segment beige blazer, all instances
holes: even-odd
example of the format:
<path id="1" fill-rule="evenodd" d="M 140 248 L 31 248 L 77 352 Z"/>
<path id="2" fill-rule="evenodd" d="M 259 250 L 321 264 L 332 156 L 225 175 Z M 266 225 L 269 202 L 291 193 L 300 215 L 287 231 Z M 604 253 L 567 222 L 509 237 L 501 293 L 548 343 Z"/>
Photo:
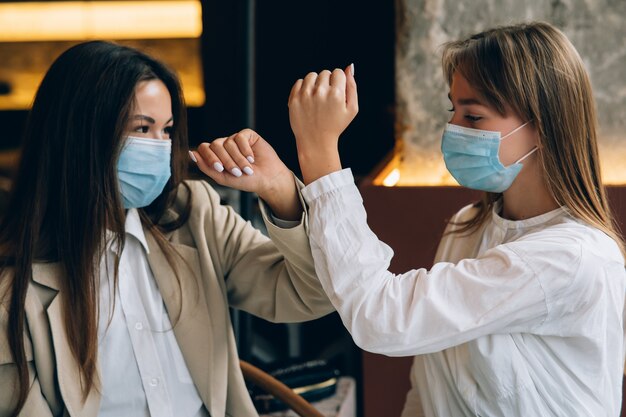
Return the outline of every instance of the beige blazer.
<path id="1" fill-rule="evenodd" d="M 294 322 L 314 319 L 329 313 L 333 308 L 316 277 L 307 234 L 307 217 L 305 213 L 299 226 L 291 229 L 281 229 L 268 220 L 267 209 L 260 205 L 271 240 L 252 227 L 229 207 L 220 205 L 219 195 L 204 181 L 188 181 L 193 197 L 193 204 L 189 220 L 184 226 L 166 236 L 181 257 L 176 263 L 181 277 L 180 288 L 169 264 L 152 235 L 145 231 L 149 249 L 148 260 L 168 311 L 175 325 L 174 333 L 199 394 L 212 417 L 257 415 L 247 392 L 240 369 L 228 307 L 233 306 L 273 322 Z M 101 395 L 96 387 L 83 402 L 78 369 L 68 345 L 63 323 L 61 282 L 63 278 L 58 264 L 35 264 L 26 299 L 27 332 L 24 337 L 32 385 L 25 405 L 20 415 L 42 417 L 52 416 L 97 417 Z M 7 341 L 7 299 L 0 304 L 0 416 L 7 416 L 14 405 L 14 385 L 16 374 Z M 165 221 L 176 217 L 186 198 L 187 192 L 181 185 L 176 207 L 167 213 Z M 0 287 L 5 291 L 7 279 L 2 279 Z"/>

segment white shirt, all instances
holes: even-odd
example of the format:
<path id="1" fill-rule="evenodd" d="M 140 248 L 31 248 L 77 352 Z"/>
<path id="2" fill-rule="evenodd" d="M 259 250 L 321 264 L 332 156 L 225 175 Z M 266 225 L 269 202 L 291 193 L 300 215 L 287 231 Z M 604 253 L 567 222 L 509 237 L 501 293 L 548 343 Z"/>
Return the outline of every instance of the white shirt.
<path id="1" fill-rule="evenodd" d="M 452 234 L 444 238 L 439 251 L 440 257 L 452 261 L 436 263 L 430 270 L 420 269 L 397 275 L 387 271 L 394 252 L 376 237 L 367 225 L 361 197 L 348 169 L 330 174 L 312 183 L 303 190 L 303 195 L 310 208 L 310 238 L 318 277 L 356 343 L 365 350 L 392 356 L 417 355 L 411 375 L 413 388 L 408 395 L 403 417 L 420 416 L 419 401 L 426 416 L 595 416 L 618 416 L 620 412 L 624 345 L 623 321 L 626 278 L 623 258 L 616 243 L 605 234 L 570 216 L 564 208 L 525 221 L 508 221 L 495 214 L 479 234 L 468 237 Z"/>
<path id="2" fill-rule="evenodd" d="M 208 414 L 194 385 L 173 332 L 165 306 L 147 259 L 148 248 L 137 210 L 131 208 L 127 213 L 125 226 L 126 240 L 119 264 L 118 289 L 111 318 L 115 248 L 109 244 L 101 265 L 99 337 L 99 364 L 103 390 L 99 417 L 204 417 Z"/>

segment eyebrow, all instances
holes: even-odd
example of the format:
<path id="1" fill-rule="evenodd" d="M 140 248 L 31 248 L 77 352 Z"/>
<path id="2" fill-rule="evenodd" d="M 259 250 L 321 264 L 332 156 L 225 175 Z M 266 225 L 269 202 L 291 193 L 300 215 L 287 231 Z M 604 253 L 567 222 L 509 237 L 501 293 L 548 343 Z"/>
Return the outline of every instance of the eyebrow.
<path id="1" fill-rule="evenodd" d="M 461 105 L 480 105 L 485 106 L 485 103 L 476 98 L 460 98 L 457 102 Z M 452 101 L 452 97 L 450 93 L 448 93 L 448 97 L 450 101 Z"/>
<path id="2" fill-rule="evenodd" d="M 144 120 L 151 124 L 155 124 L 156 122 L 154 118 L 144 115 L 134 115 L 132 118 L 135 120 Z M 166 124 L 172 121 L 173 121 L 173 115 L 166 123 Z"/>

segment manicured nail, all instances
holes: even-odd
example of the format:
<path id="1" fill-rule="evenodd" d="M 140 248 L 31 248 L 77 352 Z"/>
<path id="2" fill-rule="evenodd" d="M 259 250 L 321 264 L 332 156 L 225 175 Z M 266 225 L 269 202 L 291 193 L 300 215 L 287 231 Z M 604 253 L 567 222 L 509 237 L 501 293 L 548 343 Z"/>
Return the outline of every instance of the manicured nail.
<path id="1" fill-rule="evenodd" d="M 238 177 L 242 176 L 242 172 L 239 168 L 235 167 L 236 168 L 231 169 L 231 173 L 236 177 Z"/>
<path id="2" fill-rule="evenodd" d="M 219 172 L 222 172 L 224 169 L 223 165 L 221 163 L 217 162 L 213 164 L 214 169 Z"/>
<path id="3" fill-rule="evenodd" d="M 189 155 L 192 161 L 196 163 L 198 162 L 193 152 L 191 151 L 189 151 Z"/>
<path id="4" fill-rule="evenodd" d="M 254 163 L 255 160 L 254 159 L 252 156 L 247 156 L 246 158 L 251 164 Z"/>
<path id="5" fill-rule="evenodd" d="M 253 175 L 254 172 L 253 171 L 250 167 L 247 166 L 243 168 L 243 172 L 248 175 L 250 176 Z"/>
<path id="6" fill-rule="evenodd" d="M 350 66 L 351 70 L 351 73 L 354 78 L 355 75 L 355 67 L 353 62 Z"/>

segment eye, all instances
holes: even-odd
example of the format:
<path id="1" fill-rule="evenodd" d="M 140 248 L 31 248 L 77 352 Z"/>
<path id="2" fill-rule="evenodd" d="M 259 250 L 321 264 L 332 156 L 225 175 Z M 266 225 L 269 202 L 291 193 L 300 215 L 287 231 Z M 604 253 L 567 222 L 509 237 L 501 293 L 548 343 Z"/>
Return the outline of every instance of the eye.
<path id="1" fill-rule="evenodd" d="M 143 126 L 139 126 L 134 129 L 135 132 L 139 132 L 145 134 L 147 134 L 149 131 L 149 126 L 141 125 Z"/>
<path id="2" fill-rule="evenodd" d="M 469 115 L 465 115 L 465 117 L 466 119 L 471 121 L 472 122 L 476 122 L 482 119 L 483 118 L 479 116 Z"/>
<path id="3" fill-rule="evenodd" d="M 173 131 L 173 126 L 168 126 L 164 128 L 164 133 L 168 135 L 172 135 Z"/>
<path id="4" fill-rule="evenodd" d="M 456 110 L 454 109 L 456 108 L 452 107 L 446 111 L 450 112 L 454 112 Z"/>

